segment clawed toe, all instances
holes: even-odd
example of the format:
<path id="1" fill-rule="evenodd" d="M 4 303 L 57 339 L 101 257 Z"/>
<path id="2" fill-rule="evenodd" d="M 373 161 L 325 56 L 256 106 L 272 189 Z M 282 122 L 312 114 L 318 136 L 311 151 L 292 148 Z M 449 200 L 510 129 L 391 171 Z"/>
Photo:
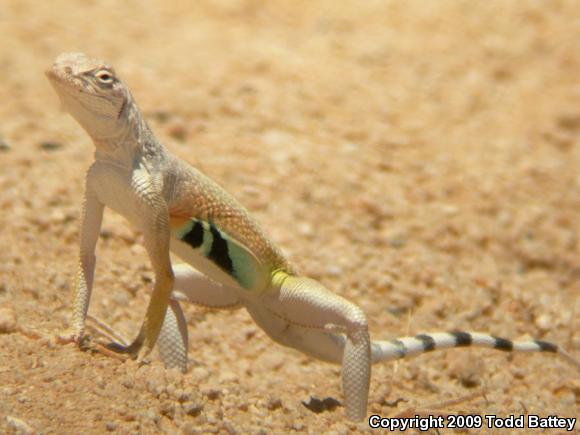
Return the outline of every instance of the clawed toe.
<path id="1" fill-rule="evenodd" d="M 140 365 L 149 364 L 150 361 L 147 358 L 150 353 L 150 350 L 138 342 L 135 342 L 128 346 L 125 346 L 115 342 L 109 342 L 104 347 L 108 352 L 117 356 L 123 356 L 124 360 L 128 357 L 137 361 Z"/>
<path id="2" fill-rule="evenodd" d="M 122 354 L 131 354 L 131 356 L 136 357 L 136 353 L 130 348 L 133 346 L 125 346 L 121 344 L 115 342 L 111 342 L 109 343 L 108 343 L 104 346 L 106 349 L 115 353 Z"/>
<path id="3" fill-rule="evenodd" d="M 93 343 L 84 350 L 86 350 L 95 353 L 99 353 L 108 357 L 116 359 L 123 362 L 127 361 L 131 357 L 127 354 L 124 354 L 110 350 L 106 345 L 101 344 L 97 343 Z"/>
<path id="4" fill-rule="evenodd" d="M 71 329 L 67 329 L 57 334 L 55 337 L 58 344 L 66 344 L 75 343 L 80 347 L 83 343 L 87 341 L 86 337 L 84 334 L 74 331 Z"/>

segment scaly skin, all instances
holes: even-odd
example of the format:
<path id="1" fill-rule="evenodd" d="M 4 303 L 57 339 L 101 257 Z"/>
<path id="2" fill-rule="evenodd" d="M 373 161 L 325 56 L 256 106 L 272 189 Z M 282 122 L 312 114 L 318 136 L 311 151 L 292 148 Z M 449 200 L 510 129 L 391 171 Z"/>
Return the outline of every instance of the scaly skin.
<path id="1" fill-rule="evenodd" d="M 256 322 L 273 340 L 319 359 L 341 365 L 347 417 L 357 421 L 365 419 L 372 364 L 432 350 L 473 345 L 508 351 L 542 351 L 559 353 L 580 368 L 578 361 L 553 344 L 539 341 L 515 342 L 484 334 L 461 332 L 425 334 L 389 341 L 370 341 L 366 317 L 359 307 L 328 290 L 317 281 L 299 276 L 244 208 L 215 182 L 166 151 L 153 135 L 126 86 L 107 63 L 76 53 L 60 55 L 46 74 L 65 107 L 87 132 L 95 144 L 95 160 L 87 173 L 81 227 L 79 265 L 75 289 L 71 329 L 63 335 L 63 339 L 81 343 L 91 293 L 96 259 L 94 253 L 105 206 L 119 212 L 142 231 L 155 276 L 153 293 L 140 331 L 133 343 L 126 347 L 112 343 L 111 350 L 128 353 L 141 360 L 149 354 L 160 335 L 160 352 L 166 366 L 187 369 L 187 328 L 178 299 L 214 308 L 245 307 Z M 188 264 L 171 265 L 169 254 L 171 249 Z"/>

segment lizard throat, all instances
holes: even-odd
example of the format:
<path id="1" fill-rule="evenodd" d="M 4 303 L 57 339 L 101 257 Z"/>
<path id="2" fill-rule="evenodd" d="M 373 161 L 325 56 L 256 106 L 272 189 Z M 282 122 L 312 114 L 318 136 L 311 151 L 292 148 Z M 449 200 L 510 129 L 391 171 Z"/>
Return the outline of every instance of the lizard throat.
<path id="1" fill-rule="evenodd" d="M 152 154 L 151 148 L 158 152 L 160 147 L 149 127 L 135 103 L 131 99 L 127 99 L 123 104 L 119 112 L 117 120 L 118 126 L 115 131 L 110 131 L 103 134 L 90 134 L 97 150 L 95 156 L 99 160 L 125 167 L 132 167 L 135 155 L 148 155 Z"/>

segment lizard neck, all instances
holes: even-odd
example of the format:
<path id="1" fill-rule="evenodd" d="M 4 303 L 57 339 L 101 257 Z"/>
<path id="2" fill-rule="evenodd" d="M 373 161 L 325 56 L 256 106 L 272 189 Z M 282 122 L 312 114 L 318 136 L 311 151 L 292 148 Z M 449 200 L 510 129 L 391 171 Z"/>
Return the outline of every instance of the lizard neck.
<path id="1" fill-rule="evenodd" d="M 129 169 L 147 162 L 153 162 L 164 156 L 164 148 L 157 140 L 144 118 L 133 98 L 129 95 L 119 113 L 117 126 L 110 131 L 94 133 L 91 136 L 96 148 L 95 159 Z"/>

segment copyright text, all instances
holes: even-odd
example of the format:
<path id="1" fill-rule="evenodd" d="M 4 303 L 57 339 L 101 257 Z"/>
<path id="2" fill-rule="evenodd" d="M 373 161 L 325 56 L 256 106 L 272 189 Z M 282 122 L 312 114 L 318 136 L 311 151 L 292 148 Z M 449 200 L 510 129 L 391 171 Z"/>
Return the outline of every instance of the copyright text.
<path id="1" fill-rule="evenodd" d="M 536 415 L 511 415 L 504 417 L 493 415 L 470 415 L 453 414 L 444 416 L 416 416 L 407 418 L 399 417 L 388 418 L 377 415 L 372 415 L 368 422 L 370 427 L 374 429 L 383 429 L 405 431 L 409 429 L 413 429 L 421 431 L 426 431 L 432 429 L 478 429 L 482 428 L 491 429 L 512 429 L 516 428 L 525 429 L 564 429 L 569 432 L 573 431 L 576 425 L 576 418 L 559 417 L 555 415 L 551 415 L 547 417 L 543 417 Z"/>

